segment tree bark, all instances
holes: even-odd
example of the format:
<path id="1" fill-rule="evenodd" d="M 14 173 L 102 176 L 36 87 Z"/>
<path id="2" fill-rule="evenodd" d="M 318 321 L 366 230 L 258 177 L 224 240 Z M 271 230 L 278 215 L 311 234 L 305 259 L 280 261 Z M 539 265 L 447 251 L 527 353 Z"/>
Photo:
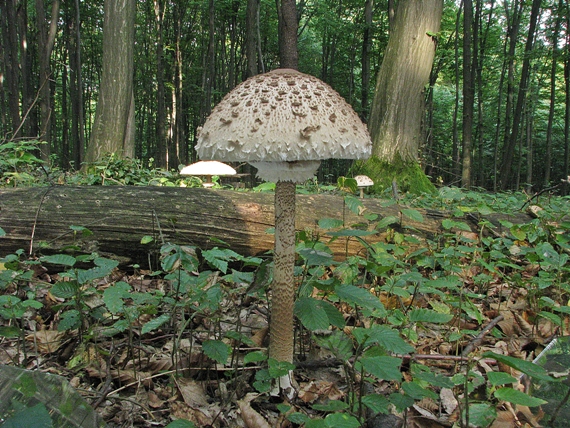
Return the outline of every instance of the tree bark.
<path id="1" fill-rule="evenodd" d="M 134 157 L 134 91 L 133 87 L 134 53 L 134 34 L 136 5 L 135 0 L 105 0 L 104 7 L 103 48 L 103 68 L 98 101 L 95 118 L 90 141 L 86 155 L 86 163 L 91 163 L 103 158 L 106 154 L 113 153 L 120 157 Z"/>
<path id="2" fill-rule="evenodd" d="M 443 1 L 439 0 L 420 1 L 402 0 L 398 3 L 395 19 L 377 81 L 375 94 L 370 115 L 369 128 L 374 143 L 372 155 L 387 162 L 393 162 L 398 156 L 404 161 L 418 162 L 422 118 L 424 113 L 424 88 L 428 81 L 435 53 L 436 41 L 435 37 L 440 28 L 443 6 Z"/>
<path id="3" fill-rule="evenodd" d="M 71 245 L 87 253 L 94 251 L 113 254 L 122 258 L 123 264 L 136 263 L 146 267 L 150 254 L 154 254 L 163 242 L 193 245 L 205 250 L 220 245 L 220 240 L 225 242 L 235 251 L 244 255 L 260 255 L 274 248 L 274 236 L 266 231 L 274 225 L 274 195 L 270 193 L 241 192 L 195 188 L 112 186 L 54 187 L 0 189 L 0 226 L 7 234 L 0 238 L 0 257 L 21 249 L 35 254 L 59 252 Z M 364 218 L 347 209 L 342 196 L 316 194 L 296 196 L 296 230 L 305 230 L 313 233 L 329 244 L 337 259 L 364 252 L 362 245 L 354 239 L 339 238 L 330 242 L 325 230 L 318 228 L 318 220 L 328 218 L 342 220 L 346 226 L 366 224 Z M 418 210 L 424 217 L 424 222 L 416 222 L 402 215 L 397 204 L 386 208 L 381 200 L 366 198 L 363 202 L 364 213 L 377 214 L 379 218 L 394 216 L 402 220 L 392 228 L 404 232 L 413 230 L 416 236 L 437 239 L 442 235 L 441 220 L 451 217 L 450 213 L 431 210 Z M 516 223 L 528 222 L 530 218 L 522 213 L 519 217 L 494 215 L 484 217 L 496 226 L 495 232 L 502 232 L 500 219 Z M 81 226 L 89 229 L 94 234 L 84 237 L 72 231 L 69 226 Z M 384 231 L 363 238 L 371 243 L 387 239 Z M 155 237 L 155 244 L 141 245 L 141 237 L 149 235 Z M 478 232 L 477 219 L 474 219 L 473 229 Z"/>
<path id="4" fill-rule="evenodd" d="M 472 52 L 478 48 L 472 45 L 474 41 L 473 33 L 473 4 L 472 0 L 464 0 L 463 39 L 463 112 L 462 116 L 463 120 L 462 169 L 462 176 L 461 183 L 462 187 L 468 189 L 471 187 L 472 175 L 472 161 L 473 131 L 475 82 L 474 75 L 473 59 Z"/>
<path id="5" fill-rule="evenodd" d="M 12 134 L 11 138 L 16 138 L 22 136 L 19 134 L 20 124 L 20 108 L 19 89 L 20 81 L 18 69 L 19 68 L 18 51 L 18 42 L 16 20 L 16 4 L 15 0 L 0 1 L 0 18 L 4 21 L 2 27 L 4 46 L 5 85 L 7 90 L 9 116 L 11 121 Z"/>
<path id="6" fill-rule="evenodd" d="M 365 24 L 364 25 L 362 48 L 362 79 L 361 102 L 361 117 L 366 121 L 369 114 L 369 93 L 371 76 L 370 67 L 371 59 L 370 61 L 370 56 L 372 48 L 372 36 L 373 14 L 374 0 L 366 0 L 365 4 L 364 17 Z"/>
<path id="7" fill-rule="evenodd" d="M 156 119 L 155 128 L 156 148 L 155 159 L 157 166 L 167 169 L 174 165 L 169 165 L 168 156 L 166 130 L 166 111 L 165 98 L 166 94 L 165 83 L 164 62 L 163 35 L 165 7 L 165 0 L 154 0 L 154 9 L 156 24 L 156 93 L 157 100 L 156 107 Z"/>
<path id="8" fill-rule="evenodd" d="M 550 187 L 550 183 L 552 163 L 552 134 L 555 115 L 557 84 L 557 75 L 558 61 L 560 54 L 560 49 L 558 45 L 559 41 L 561 25 L 562 25 L 564 0 L 559 0 L 556 10 L 555 27 L 552 34 L 552 54 L 550 76 L 550 96 L 548 120 L 547 124 L 545 145 L 546 147 L 543 183 L 543 187 Z"/>
<path id="9" fill-rule="evenodd" d="M 75 17 L 74 24 L 75 36 L 72 44 L 73 50 L 69 52 L 70 58 L 70 64 L 72 69 L 71 73 L 72 77 L 72 95 L 72 102 L 73 144 L 72 151 L 73 165 L 75 169 L 79 169 L 82 162 L 85 156 L 85 122 L 83 94 L 84 89 L 83 85 L 81 51 L 81 20 L 79 0 L 75 0 Z"/>
<path id="10" fill-rule="evenodd" d="M 175 50 L 174 93 L 174 103 L 172 115 L 173 137 L 173 146 L 177 163 L 188 164 L 188 148 L 184 124 L 185 122 L 184 96 L 183 55 L 182 43 L 184 19 L 186 14 L 186 9 L 177 2 L 174 7 L 174 17 L 176 37 Z"/>
<path id="11" fill-rule="evenodd" d="M 257 32 L 257 18 L 259 10 L 260 2 L 259 0 L 248 0 L 246 8 L 246 26 L 245 45 L 246 67 L 245 78 L 248 78 L 258 74 L 257 51 L 257 42 L 256 38 Z"/>
<path id="12" fill-rule="evenodd" d="M 508 190 L 512 182 L 512 167 L 515 150 L 518 140 L 523 113 L 523 107 L 527 91 L 527 87 L 530 71 L 530 59 L 534 44 L 534 40 L 537 22 L 539 17 L 541 0 L 533 0 L 527 39 L 525 47 L 525 53 L 521 72 L 521 76 L 513 118 L 512 128 L 503 151 L 502 164 L 500 171 L 500 182 L 502 190 Z"/>
<path id="13" fill-rule="evenodd" d="M 297 35 L 298 25 L 296 5 L 296 0 L 276 0 L 278 5 L 278 28 L 280 67 L 285 68 L 298 69 L 298 64 Z"/>
<path id="14" fill-rule="evenodd" d="M 50 58 L 54 46 L 57 27 L 57 23 L 59 19 L 59 13 L 60 5 L 59 0 L 55 0 L 52 4 L 51 17 L 49 29 L 45 21 L 44 0 L 36 0 L 36 19 L 38 31 L 38 37 L 39 47 L 38 51 L 40 80 L 39 84 L 40 102 L 40 122 L 41 126 L 40 133 L 40 138 L 48 143 L 41 146 L 41 159 L 48 161 L 51 153 L 50 147 L 52 142 L 51 128 L 52 110 L 50 81 L 53 80 L 51 75 Z"/>

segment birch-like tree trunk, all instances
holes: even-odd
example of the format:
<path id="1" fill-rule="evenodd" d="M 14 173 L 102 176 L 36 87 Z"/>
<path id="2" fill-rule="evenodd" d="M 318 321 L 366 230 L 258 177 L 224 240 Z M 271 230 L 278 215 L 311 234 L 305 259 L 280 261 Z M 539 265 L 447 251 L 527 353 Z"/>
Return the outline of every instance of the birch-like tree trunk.
<path id="1" fill-rule="evenodd" d="M 134 0 L 105 0 L 104 7 L 102 75 L 99 92 L 99 97 L 90 141 L 86 155 L 87 163 L 95 162 L 109 153 L 113 153 L 120 157 L 134 157 L 134 111 L 133 66 L 136 4 Z"/>

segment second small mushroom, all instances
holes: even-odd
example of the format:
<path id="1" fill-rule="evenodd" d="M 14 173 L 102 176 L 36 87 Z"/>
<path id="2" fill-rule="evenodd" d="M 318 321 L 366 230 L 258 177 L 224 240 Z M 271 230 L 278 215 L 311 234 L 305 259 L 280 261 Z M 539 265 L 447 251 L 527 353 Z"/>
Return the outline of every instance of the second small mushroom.
<path id="1" fill-rule="evenodd" d="M 278 361 L 292 363 L 294 348 L 294 319 L 293 312 L 296 289 L 294 276 L 295 254 L 295 197 L 296 185 L 313 177 L 323 159 L 333 158 L 346 159 L 362 159 L 370 157 L 372 144 L 367 129 L 349 104 L 332 88 L 317 78 L 291 69 L 278 69 L 265 74 L 254 76 L 236 87 L 215 107 L 200 131 L 196 150 L 201 159 L 248 162 L 257 168 L 257 176 L 266 181 L 275 182 L 275 236 L 274 265 L 271 304 L 269 357 Z M 279 378 L 279 387 L 289 398 L 294 392 L 290 373 Z"/>
<path id="2" fill-rule="evenodd" d="M 199 161 L 197 162 L 186 166 L 180 171 L 180 175 L 199 176 L 205 177 L 206 180 L 202 183 L 203 187 L 214 187 L 212 180 L 212 176 L 235 175 L 237 170 L 228 165 L 218 161 Z"/>
<path id="3" fill-rule="evenodd" d="M 353 178 L 356 180 L 358 189 L 360 190 L 360 198 L 364 198 L 364 190 L 373 185 L 374 184 L 373 180 L 369 177 L 365 175 L 358 175 Z"/>

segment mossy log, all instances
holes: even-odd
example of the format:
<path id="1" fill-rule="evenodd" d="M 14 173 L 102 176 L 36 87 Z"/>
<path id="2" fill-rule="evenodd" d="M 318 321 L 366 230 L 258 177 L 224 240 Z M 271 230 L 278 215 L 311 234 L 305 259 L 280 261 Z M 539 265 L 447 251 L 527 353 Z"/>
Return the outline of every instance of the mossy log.
<path id="1" fill-rule="evenodd" d="M 0 257 L 22 249 L 29 254 L 49 254 L 73 247 L 87 253 L 113 254 L 124 264 L 137 263 L 144 267 L 148 266 L 149 255 L 155 255 L 162 243 L 186 244 L 206 249 L 227 244 L 229 248 L 243 255 L 259 255 L 273 249 L 273 235 L 267 231 L 274 225 L 274 194 L 193 188 L 114 186 L 86 186 L 82 187 L 54 186 L 53 187 L 0 189 L 0 227 L 7 233 L 0 238 Z M 367 224 L 363 216 L 349 211 L 342 196 L 319 194 L 297 196 L 296 229 L 310 231 L 329 244 L 337 259 L 363 251 L 362 244 L 353 238 L 340 238 L 332 241 L 318 225 L 319 219 L 328 218 L 342 220 L 346 226 L 373 227 L 375 223 Z M 367 198 L 362 200 L 364 213 L 376 213 L 379 219 L 388 216 L 398 216 L 402 222 L 396 226 L 404 232 L 432 238 L 442 232 L 441 221 L 449 216 L 447 212 L 419 210 L 425 219 L 420 223 L 401 215 L 401 207 L 394 205 L 386 207 L 385 201 Z M 369 243 L 386 239 L 383 231 L 364 237 Z M 72 225 L 86 228 L 93 233 L 86 237 Z M 143 236 L 152 236 L 155 240 L 150 244 L 141 244 Z M 530 219 L 521 213 L 522 218 L 509 220 L 519 222 Z M 498 217 L 487 219 L 498 225 Z M 476 232 L 477 219 L 473 219 L 472 226 Z"/>

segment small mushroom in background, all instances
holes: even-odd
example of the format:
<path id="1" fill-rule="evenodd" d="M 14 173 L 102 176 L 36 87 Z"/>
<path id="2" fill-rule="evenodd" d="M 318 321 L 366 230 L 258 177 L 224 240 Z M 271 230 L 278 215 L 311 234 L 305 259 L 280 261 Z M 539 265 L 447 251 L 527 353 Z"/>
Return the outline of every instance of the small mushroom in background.
<path id="1" fill-rule="evenodd" d="M 258 169 L 257 176 L 266 181 L 275 182 L 275 236 L 274 265 L 271 304 L 269 357 L 281 362 L 293 363 L 294 343 L 294 318 L 293 314 L 295 293 L 294 267 L 295 263 L 295 199 L 296 185 L 313 177 L 323 159 L 364 159 L 370 157 L 372 145 L 367 129 L 349 104 L 332 88 L 317 78 L 291 69 L 278 69 L 251 78 L 236 87 L 215 107 L 199 132 L 196 149 L 200 159 L 214 159 L 239 162 L 248 162 Z M 296 393 L 292 385 L 292 372 L 279 378 L 279 383 L 272 393 L 284 392 L 290 399 Z"/>
<path id="2" fill-rule="evenodd" d="M 202 185 L 207 188 L 213 187 L 212 176 L 235 175 L 237 170 L 228 165 L 218 161 L 201 161 L 185 166 L 180 172 L 181 175 L 198 176 L 206 177 Z"/>
<path id="3" fill-rule="evenodd" d="M 360 198 L 364 198 L 364 190 L 373 185 L 374 184 L 373 180 L 369 177 L 365 175 L 358 175 L 353 178 L 356 180 L 358 189 L 360 190 Z"/>

